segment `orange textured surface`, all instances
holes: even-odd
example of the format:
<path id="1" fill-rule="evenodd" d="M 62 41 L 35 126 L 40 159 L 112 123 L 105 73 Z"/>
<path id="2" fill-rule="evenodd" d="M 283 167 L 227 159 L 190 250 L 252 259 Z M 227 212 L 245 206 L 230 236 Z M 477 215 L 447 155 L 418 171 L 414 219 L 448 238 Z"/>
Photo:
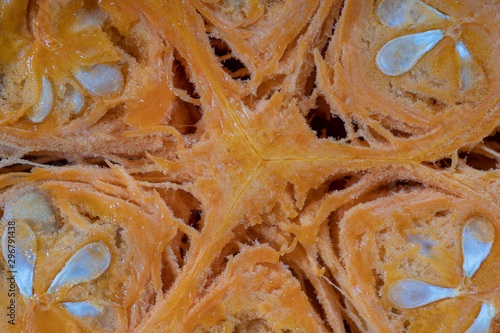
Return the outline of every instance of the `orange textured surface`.
<path id="1" fill-rule="evenodd" d="M 374 0 L 140 0 L 16 0 L 0 3 L 0 203 L 2 242 L 0 265 L 0 308 L 0 332 L 286 332 L 500 332 L 500 3 L 494 1 Z"/>

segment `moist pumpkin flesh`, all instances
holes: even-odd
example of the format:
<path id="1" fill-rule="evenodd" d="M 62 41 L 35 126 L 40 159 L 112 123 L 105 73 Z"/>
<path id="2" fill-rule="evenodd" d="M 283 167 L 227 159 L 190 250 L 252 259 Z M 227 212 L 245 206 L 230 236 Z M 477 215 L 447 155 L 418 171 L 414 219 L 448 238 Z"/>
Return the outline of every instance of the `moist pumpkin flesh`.
<path id="1" fill-rule="evenodd" d="M 496 2 L 480 1 L 385 0 L 375 1 L 200 0 L 182 1 L 19 1 L 1 3 L 0 98 L 0 194 L 2 245 L 0 305 L 5 308 L 15 303 L 15 326 L 5 310 L 0 326 L 4 331 L 21 332 L 494 332 L 500 330 L 499 161 L 500 157 L 499 52 L 500 7 Z"/>

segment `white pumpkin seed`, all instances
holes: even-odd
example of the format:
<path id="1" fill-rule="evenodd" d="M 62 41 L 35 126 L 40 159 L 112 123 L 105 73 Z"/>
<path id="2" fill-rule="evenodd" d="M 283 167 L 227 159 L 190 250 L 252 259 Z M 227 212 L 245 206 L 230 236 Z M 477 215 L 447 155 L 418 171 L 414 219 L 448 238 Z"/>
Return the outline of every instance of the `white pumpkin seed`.
<path id="1" fill-rule="evenodd" d="M 84 318 L 85 317 L 89 317 L 93 318 L 99 314 L 99 309 L 93 305 L 85 301 L 81 301 L 83 302 L 67 302 L 61 303 L 65 308 L 65 309 L 73 315 Z"/>
<path id="2" fill-rule="evenodd" d="M 84 97 L 78 90 L 71 86 L 70 86 L 66 89 L 65 96 L 65 101 L 69 104 L 69 108 L 74 115 L 79 115 L 85 106 L 85 99 Z"/>
<path id="3" fill-rule="evenodd" d="M 483 303 L 481 307 L 479 315 L 476 318 L 471 326 L 467 330 L 465 333 L 488 333 L 489 331 L 490 324 L 492 320 L 495 316 L 497 311 L 489 304 Z"/>
<path id="4" fill-rule="evenodd" d="M 390 300 L 396 307 L 403 308 L 415 308 L 426 305 L 435 301 L 456 296 L 457 292 L 455 289 L 439 287 L 416 280 L 410 279 L 404 279 L 397 281 L 390 286 L 388 295 Z"/>
<path id="5" fill-rule="evenodd" d="M 463 265 L 463 273 L 465 277 L 472 277 L 489 254 L 493 243 L 495 231 L 493 225 L 489 222 L 477 217 L 469 219 L 469 220 L 463 229 L 462 238 L 462 248 L 464 260 Z"/>
<path id="6" fill-rule="evenodd" d="M 22 222 L 9 221 L 2 235 L 2 252 L 5 259 L 10 270 L 15 272 L 15 281 L 21 294 L 26 297 L 31 297 L 33 294 L 33 288 L 34 266 L 36 260 L 37 244 L 36 237 L 34 233 L 28 225 Z"/>
<path id="7" fill-rule="evenodd" d="M 29 120 L 35 123 L 39 123 L 43 121 L 48 115 L 52 109 L 54 102 L 53 89 L 50 80 L 43 75 L 42 80 L 41 90 L 38 102 L 27 115 Z"/>
<path id="8" fill-rule="evenodd" d="M 86 68 L 81 68 L 74 73 L 74 76 L 83 87 L 94 95 L 101 96 L 118 93 L 122 90 L 124 83 L 124 78 L 119 68 L 114 65 L 97 64 Z"/>
<path id="9" fill-rule="evenodd" d="M 77 251 L 68 261 L 62 270 L 56 275 L 47 292 L 49 294 L 53 293 L 60 287 L 68 285 L 75 285 L 81 283 L 90 281 L 100 276 L 109 266 L 111 259 L 111 255 L 107 246 L 102 242 L 94 242 L 86 245 Z"/>
<path id="10" fill-rule="evenodd" d="M 383 24 L 389 27 L 403 27 L 412 24 L 417 24 L 431 22 L 437 22 L 450 19 L 450 16 L 444 14 L 432 7 L 419 0 L 383 0 L 377 8 L 376 13 L 382 24 Z"/>
<path id="11" fill-rule="evenodd" d="M 392 40 L 385 44 L 379 51 L 376 57 L 376 63 L 379 69 L 385 74 L 391 76 L 396 76 L 404 73 L 409 70 L 429 51 L 445 36 L 441 30 L 431 30 L 425 32 L 399 37 Z"/>
<path id="12" fill-rule="evenodd" d="M 409 242 L 420 245 L 421 248 L 418 253 L 425 256 L 429 256 L 431 251 L 433 247 L 436 243 L 435 241 L 431 241 L 426 238 L 422 235 L 418 233 L 416 234 L 411 234 L 406 237 Z"/>
<path id="13" fill-rule="evenodd" d="M 472 74 L 472 58 L 464 43 L 460 41 L 456 43 L 456 49 L 458 53 L 460 60 L 460 89 L 463 91 L 470 87 Z"/>
<path id="14" fill-rule="evenodd" d="M 117 331 L 120 324 L 121 318 L 119 310 L 113 305 L 107 302 L 99 301 L 95 302 L 83 301 L 81 302 L 69 302 L 61 303 L 68 312 L 77 317 L 87 319 L 91 319 L 92 331 L 98 330 L 101 331 L 112 332 Z M 91 324 L 87 321 L 82 324 Z"/>
<path id="15" fill-rule="evenodd" d="M 38 192 L 30 192 L 22 195 L 16 199 L 7 202 L 4 208 L 3 220 L 11 221 L 26 220 L 33 228 L 49 229 L 53 228 L 55 221 L 55 216 L 49 202 L 45 196 Z"/>

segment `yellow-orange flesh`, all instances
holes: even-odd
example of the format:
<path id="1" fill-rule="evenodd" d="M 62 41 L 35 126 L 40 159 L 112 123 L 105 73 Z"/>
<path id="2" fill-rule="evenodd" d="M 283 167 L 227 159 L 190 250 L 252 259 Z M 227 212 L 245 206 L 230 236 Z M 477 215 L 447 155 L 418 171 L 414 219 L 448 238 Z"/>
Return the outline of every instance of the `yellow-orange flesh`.
<path id="1" fill-rule="evenodd" d="M 3 236 L 0 267 L 0 332 L 336 332 L 500 332 L 500 2 L 483 0 L 121 0 L 12 0 L 0 2 L 0 230 Z M 26 251 L 11 268 L 7 253 L 9 236 Z M 419 286 L 418 297 L 442 293 L 447 295 L 416 304 L 409 294 Z M 9 281 L 18 264 L 16 275 L 31 267 L 31 277 Z M 92 268 L 92 274 L 77 271 L 71 262 Z M 68 272 L 81 278 L 61 283 Z M 15 316 L 9 316 L 9 305 L 15 304 Z"/>

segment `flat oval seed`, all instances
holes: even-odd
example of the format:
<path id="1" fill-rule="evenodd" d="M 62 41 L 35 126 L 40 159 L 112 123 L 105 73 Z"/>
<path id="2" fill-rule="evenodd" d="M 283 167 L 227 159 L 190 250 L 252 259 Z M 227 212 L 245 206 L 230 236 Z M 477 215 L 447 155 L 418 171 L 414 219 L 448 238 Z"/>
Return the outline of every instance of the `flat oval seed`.
<path id="1" fill-rule="evenodd" d="M 91 319 L 91 321 L 84 321 L 83 324 L 91 324 L 92 331 L 101 331 L 112 332 L 117 331 L 120 325 L 121 317 L 119 310 L 113 305 L 107 302 L 99 301 L 95 302 L 84 301 L 80 302 L 66 302 L 61 304 L 68 312 L 75 316 L 82 318 Z"/>
<path id="2" fill-rule="evenodd" d="M 44 195 L 38 192 L 29 192 L 10 202 L 5 205 L 3 218 L 8 221 L 26 220 L 32 226 L 36 224 L 40 227 L 45 229 L 49 229 L 53 227 L 55 223 L 55 216 L 49 202 Z"/>
<path id="3" fill-rule="evenodd" d="M 34 266 L 36 259 L 37 244 L 36 237 L 34 233 L 29 226 L 22 222 L 17 222 L 11 226 L 10 224 L 6 227 L 2 236 L 2 252 L 10 270 L 16 272 L 15 277 L 15 281 L 21 294 L 26 297 L 31 297 L 33 294 L 33 286 Z M 14 254 L 14 260 L 8 256 Z"/>
<path id="4" fill-rule="evenodd" d="M 426 238 L 422 235 L 418 233 L 416 234 L 411 234 L 406 237 L 408 241 L 413 243 L 415 244 L 419 244 L 421 248 L 418 253 L 425 256 L 429 256 L 432 249 L 436 242 L 435 241 L 431 241 Z"/>
<path id="5" fill-rule="evenodd" d="M 496 310 L 489 304 L 483 303 L 481 307 L 479 315 L 476 318 L 473 323 L 465 333 L 488 333 L 489 331 L 490 324 L 492 320 L 496 314 Z"/>
<path id="6" fill-rule="evenodd" d="M 94 242 L 86 245 L 76 252 L 68 261 L 64 267 L 55 278 L 51 284 L 47 292 L 49 294 L 53 293 L 60 287 L 68 285 L 73 285 L 93 280 L 100 276 L 109 266 L 111 259 L 111 255 L 107 246 L 102 242 Z"/>
<path id="7" fill-rule="evenodd" d="M 467 89 L 470 85 L 471 78 L 472 74 L 472 58 L 464 43 L 460 41 L 456 43 L 456 49 L 458 53 L 460 60 L 460 88 L 462 91 Z"/>
<path id="8" fill-rule="evenodd" d="M 428 284 L 417 280 L 409 279 L 404 279 L 397 281 L 390 286 L 388 295 L 390 300 L 396 307 L 408 309 L 420 307 L 439 300 L 456 296 L 457 294 L 456 289 L 444 288 Z"/>
<path id="9" fill-rule="evenodd" d="M 119 93 L 123 87 L 124 83 L 123 75 L 117 66 L 111 65 L 98 64 L 86 68 L 82 68 L 75 72 L 74 76 L 83 87 L 94 95 L 101 96 Z"/>
<path id="10" fill-rule="evenodd" d="M 385 44 L 377 54 L 376 59 L 377 66 L 385 75 L 396 76 L 402 74 L 409 70 L 429 51 L 444 37 L 442 30 L 432 30 L 426 32 L 403 36 L 394 39 Z"/>
<path id="11" fill-rule="evenodd" d="M 383 24 L 389 27 L 400 27 L 412 24 L 417 24 L 429 22 L 438 22 L 442 20 L 448 20 L 449 16 L 445 15 L 434 8 L 426 4 L 419 0 L 385 0 L 381 2 L 377 8 L 376 13 L 382 24 Z"/>
<path id="12" fill-rule="evenodd" d="M 83 95 L 76 89 L 70 86 L 66 91 L 65 97 L 73 114 L 76 115 L 80 114 L 83 109 L 85 105 L 85 99 Z"/>
<path id="13" fill-rule="evenodd" d="M 464 258 L 463 267 L 463 273 L 465 277 L 472 277 L 489 254 L 493 243 L 495 231 L 493 225 L 489 222 L 477 217 L 475 217 L 470 219 L 464 227 L 462 235 L 462 249 Z"/>
<path id="14" fill-rule="evenodd" d="M 459 41 L 456 44 L 456 48 L 459 59 L 460 69 L 460 89 L 463 91 L 473 88 L 477 88 L 484 83 L 484 74 L 480 66 L 474 59 L 468 50 L 463 42 Z"/>
<path id="15" fill-rule="evenodd" d="M 52 85 L 50 81 L 43 75 L 42 80 L 41 92 L 38 103 L 33 107 L 32 111 L 28 114 L 28 118 L 34 123 L 40 123 L 45 119 L 52 109 L 54 100 L 53 93 Z"/>
<path id="16" fill-rule="evenodd" d="M 61 303 L 66 309 L 69 312 L 73 315 L 84 318 L 85 317 L 90 317 L 92 318 L 98 315 L 100 311 L 99 310 L 98 308 L 87 302 L 83 301 L 84 302 L 67 302 Z"/>
<path id="17" fill-rule="evenodd" d="M 464 60 L 468 60 L 471 58 L 470 54 L 465 45 L 463 42 L 460 41 L 456 43 L 456 48 L 458 52 L 460 58 Z"/>
<path id="18" fill-rule="evenodd" d="M 404 24 L 406 20 L 405 15 L 405 11 L 408 6 L 412 5 L 413 0 L 386 0 L 381 2 L 377 8 L 376 13 L 381 22 L 385 25 L 389 27 L 395 27 Z"/>

